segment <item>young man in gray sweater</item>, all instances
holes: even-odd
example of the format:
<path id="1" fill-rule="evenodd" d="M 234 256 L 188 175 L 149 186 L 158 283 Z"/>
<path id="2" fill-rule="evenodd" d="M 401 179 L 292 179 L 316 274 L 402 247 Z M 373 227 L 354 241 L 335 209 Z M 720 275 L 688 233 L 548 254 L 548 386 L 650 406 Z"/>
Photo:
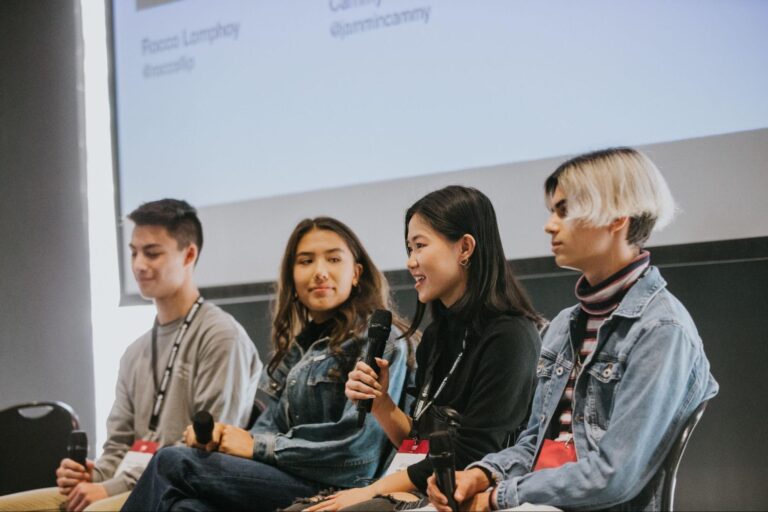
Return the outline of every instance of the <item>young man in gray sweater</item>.
<path id="1" fill-rule="evenodd" d="M 203 300 L 194 282 L 193 273 L 203 243 L 202 228 L 195 209 L 184 201 L 165 199 L 143 204 L 128 216 L 135 225 L 130 243 L 133 272 L 142 296 L 153 300 L 157 313 L 154 326 L 129 346 L 121 358 L 115 399 L 107 424 L 108 436 L 102 455 L 95 462 L 88 460 L 85 467 L 65 458 L 56 472 L 57 487 L 20 493 L 0 498 L 0 510 L 65 509 L 69 511 L 92 510 L 119 510 L 144 468 L 148 455 L 139 454 L 179 442 L 185 429 L 197 411 L 209 411 L 217 421 L 245 426 L 249 418 L 262 366 L 254 345 L 240 324 L 232 317 L 213 304 Z"/>

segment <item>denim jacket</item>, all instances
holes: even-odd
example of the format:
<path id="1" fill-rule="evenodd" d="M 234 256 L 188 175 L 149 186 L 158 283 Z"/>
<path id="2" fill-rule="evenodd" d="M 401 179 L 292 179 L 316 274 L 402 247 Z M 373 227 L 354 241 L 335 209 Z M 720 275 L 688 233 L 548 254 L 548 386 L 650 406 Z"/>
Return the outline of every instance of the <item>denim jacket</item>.
<path id="1" fill-rule="evenodd" d="M 259 386 L 262 395 L 266 394 L 267 406 L 251 430 L 254 437 L 254 459 L 271 464 L 296 476 L 336 487 L 347 487 L 360 485 L 377 476 L 376 472 L 390 444 L 385 434 L 373 417 L 367 417 L 362 428 L 357 428 L 357 411 L 355 405 L 346 398 L 344 391 L 347 374 L 340 370 L 340 361 L 328 348 L 328 336 L 314 342 L 305 352 L 296 341 L 292 342 L 288 352 L 274 373 L 275 381 L 264 370 Z M 403 393 L 406 376 L 411 373 L 407 368 L 407 340 L 397 339 L 401 333 L 393 326 L 383 357 L 390 362 L 389 381 L 389 394 L 396 403 Z M 352 338 L 343 342 L 342 349 L 352 350 L 359 340 Z"/>
<path id="2" fill-rule="evenodd" d="M 659 510 L 661 481 L 659 470 L 667 453 L 690 415 L 701 402 L 714 396 L 719 388 L 711 373 L 700 337 L 687 310 L 666 288 L 666 283 L 656 267 L 651 267 L 630 290 L 615 310 L 598 331 L 598 343 L 594 353 L 584 361 L 584 367 L 575 384 L 573 403 L 573 430 L 577 461 L 557 468 L 531 471 L 567 383 L 574 359 L 572 342 L 579 312 L 579 305 L 563 310 L 546 329 L 537 373 L 538 381 L 528 425 L 514 446 L 491 455 L 472 465 L 487 468 L 498 484 L 497 503 L 500 508 L 514 507 L 526 502 L 550 505 L 565 509 Z"/>

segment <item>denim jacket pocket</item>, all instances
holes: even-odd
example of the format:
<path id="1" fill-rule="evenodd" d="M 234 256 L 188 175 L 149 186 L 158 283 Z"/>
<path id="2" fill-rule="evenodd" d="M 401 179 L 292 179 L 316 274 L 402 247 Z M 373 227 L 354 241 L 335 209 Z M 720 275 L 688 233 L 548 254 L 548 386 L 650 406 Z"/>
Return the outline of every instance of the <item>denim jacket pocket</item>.
<path id="1" fill-rule="evenodd" d="M 536 373 L 537 379 L 549 379 L 552 375 L 555 364 L 554 361 L 548 361 L 544 359 L 540 359 L 537 365 Z"/>
<path id="2" fill-rule="evenodd" d="M 313 398 L 307 406 L 312 410 L 313 422 L 321 422 L 336 421 L 341 417 L 347 400 L 344 394 L 345 376 L 341 370 L 339 360 L 332 356 L 318 357 L 313 360 L 308 371 L 307 380 L 308 392 Z"/>
<path id="3" fill-rule="evenodd" d="M 603 383 L 607 384 L 621 379 L 623 372 L 623 364 L 617 361 L 596 361 L 590 365 L 587 371 L 591 376 Z"/>
<path id="4" fill-rule="evenodd" d="M 624 370 L 624 365 L 621 361 L 609 360 L 592 362 L 586 371 L 589 377 L 585 415 L 595 441 L 599 441 L 609 425 L 614 399 L 620 385 Z"/>
<path id="5" fill-rule="evenodd" d="M 557 354 L 542 350 L 536 369 L 537 385 L 536 391 L 533 398 L 532 411 L 539 411 L 539 416 L 540 428 L 545 428 L 547 412 L 551 407 L 553 385 L 557 378 L 558 368 L 563 368 L 558 363 Z M 558 401 L 559 397 L 553 399 Z"/>
<path id="6" fill-rule="evenodd" d="M 259 384 L 258 389 L 266 394 L 274 400 L 279 400 L 284 388 L 287 377 L 288 370 L 282 362 L 270 377 L 266 369 L 262 373 L 261 380 Z"/>
<path id="7" fill-rule="evenodd" d="M 536 369 L 536 377 L 539 379 L 543 379 L 550 378 L 553 374 L 556 363 L 556 355 L 548 352 L 542 351 Z"/>
<path id="8" fill-rule="evenodd" d="M 346 380 L 341 371 L 339 362 L 335 357 L 323 354 L 314 358 L 311 362 L 307 379 L 308 386 L 315 386 L 324 383 L 337 384 Z"/>

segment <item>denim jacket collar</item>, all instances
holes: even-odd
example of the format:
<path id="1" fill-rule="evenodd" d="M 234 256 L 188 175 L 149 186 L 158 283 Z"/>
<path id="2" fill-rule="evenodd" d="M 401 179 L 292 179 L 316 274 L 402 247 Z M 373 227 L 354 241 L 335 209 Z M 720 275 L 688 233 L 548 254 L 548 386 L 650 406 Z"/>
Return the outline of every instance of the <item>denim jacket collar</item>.
<path id="1" fill-rule="evenodd" d="M 612 313 L 611 317 L 618 316 L 631 319 L 641 317 L 649 304 L 655 295 L 666 287 L 667 283 L 661 275 L 657 267 L 653 266 L 649 266 L 647 270 L 630 289 L 622 300 L 616 310 Z M 578 304 L 571 309 L 570 316 L 571 321 L 575 321 L 580 310 L 580 306 Z"/>

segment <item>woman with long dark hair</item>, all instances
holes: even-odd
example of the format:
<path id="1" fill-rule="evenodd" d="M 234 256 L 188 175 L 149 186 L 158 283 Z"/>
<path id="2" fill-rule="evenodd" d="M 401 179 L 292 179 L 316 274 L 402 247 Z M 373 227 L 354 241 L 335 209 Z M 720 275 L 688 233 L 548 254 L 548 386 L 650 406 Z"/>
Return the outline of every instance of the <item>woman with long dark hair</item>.
<path id="1" fill-rule="evenodd" d="M 387 284 L 356 236 L 346 225 L 331 217 L 301 220 L 289 238 L 281 265 L 272 335 L 275 351 L 260 385 L 268 405 L 249 432 L 231 425 L 215 424 L 212 442 L 204 446 L 198 444 L 192 427 L 187 429 L 184 440 L 189 447 L 163 449 L 154 457 L 125 506 L 123 510 L 178 510 L 243 509 L 272 510 L 290 504 L 294 498 L 318 492 L 322 489 L 357 485 L 376 476 L 387 442 L 386 436 L 376 421 L 368 421 L 358 429 L 356 407 L 345 397 L 345 378 L 366 346 L 366 330 L 369 317 L 377 309 L 391 309 Z M 403 392 L 409 349 L 401 334 L 405 326 L 395 314 L 391 333 L 383 357 L 391 369 L 388 391 L 396 401 Z"/>
<path id="2" fill-rule="evenodd" d="M 408 255 L 408 268 L 415 280 L 418 304 L 414 321 L 407 333 L 414 332 L 430 306 L 432 322 L 426 329 L 417 351 L 416 402 L 408 414 L 397 406 L 398 399 L 387 392 L 392 367 L 379 359 L 376 370 L 359 361 L 346 383 L 346 394 L 351 400 L 373 399 L 372 412 L 395 447 L 411 439 L 410 446 L 426 441 L 438 429 L 452 431 L 456 468 L 462 468 L 476 457 L 504 447 L 525 422 L 535 383 L 535 369 L 541 342 L 537 330 L 541 321 L 507 264 L 501 242 L 495 212 L 490 200 L 477 189 L 459 186 L 450 186 L 426 195 L 407 210 L 405 218 L 405 238 Z M 400 471 L 395 471 L 366 487 L 340 491 L 310 506 L 307 510 L 393 510 L 419 506 L 425 501 L 427 480 L 433 471 L 431 463 L 427 457 Z"/>

